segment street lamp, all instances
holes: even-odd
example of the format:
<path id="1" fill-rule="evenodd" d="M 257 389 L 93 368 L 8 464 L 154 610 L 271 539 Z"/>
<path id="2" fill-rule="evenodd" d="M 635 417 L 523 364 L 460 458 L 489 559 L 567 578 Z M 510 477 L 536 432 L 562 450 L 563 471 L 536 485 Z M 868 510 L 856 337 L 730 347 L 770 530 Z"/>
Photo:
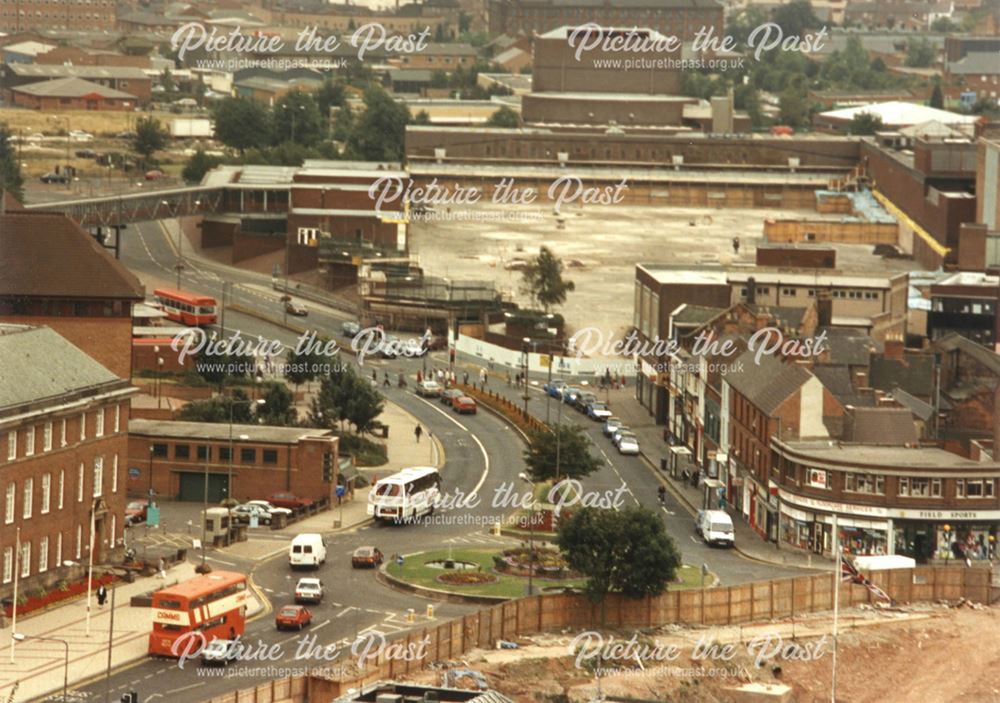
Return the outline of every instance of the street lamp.
<path id="1" fill-rule="evenodd" d="M 65 649 L 64 678 L 64 682 L 62 699 L 63 703 L 67 703 L 68 699 L 68 676 L 69 654 L 69 645 L 67 641 L 56 638 L 33 635 L 26 635 L 22 633 L 13 633 L 12 637 L 15 641 L 22 642 L 28 639 L 61 643 Z"/>
<path id="2" fill-rule="evenodd" d="M 528 411 L 528 405 L 529 395 L 528 390 L 529 348 L 531 341 L 527 336 L 522 339 L 523 366 L 524 370 L 523 376 L 524 388 L 524 393 L 523 397 L 524 403 L 524 415 L 527 419 Z"/>
<path id="3" fill-rule="evenodd" d="M 183 262 L 182 245 L 183 236 L 181 227 L 178 221 L 177 252 L 177 263 L 175 264 L 176 274 L 176 286 L 177 290 L 181 290 L 181 276 L 184 266 Z M 160 204 L 166 207 L 169 215 L 169 209 L 170 203 L 166 200 L 161 200 Z"/>
<path id="4" fill-rule="evenodd" d="M 266 399 L 256 399 L 238 400 L 230 399 L 229 436 L 229 457 L 227 479 L 227 498 L 232 498 L 232 492 L 233 446 L 233 435 L 234 409 L 237 404 L 257 405 L 262 406 L 266 404 Z M 241 441 L 245 441 L 249 439 L 248 435 L 242 434 L 238 437 Z M 205 509 L 207 510 L 207 496 Z M 230 517 L 231 515 L 231 503 L 230 506 Z"/>
<path id="5" fill-rule="evenodd" d="M 946 547 L 946 566 L 948 565 L 951 552 L 951 538 L 950 540 L 951 526 L 948 524 L 944 524 L 942 528 L 945 535 Z"/>
<path id="6" fill-rule="evenodd" d="M 534 560 L 534 539 L 535 505 L 536 501 L 535 492 L 535 485 L 531 478 L 525 473 L 521 472 L 518 477 L 531 486 L 531 508 L 529 516 L 529 547 L 528 568 L 529 572 L 528 579 L 527 595 L 530 596 L 534 595 L 533 586 Z"/>

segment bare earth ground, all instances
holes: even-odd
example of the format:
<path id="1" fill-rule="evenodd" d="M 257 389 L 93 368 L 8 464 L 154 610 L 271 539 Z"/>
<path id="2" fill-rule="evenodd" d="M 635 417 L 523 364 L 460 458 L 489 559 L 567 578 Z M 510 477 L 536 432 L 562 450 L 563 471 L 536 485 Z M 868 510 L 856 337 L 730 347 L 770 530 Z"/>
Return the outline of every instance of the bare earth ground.
<path id="1" fill-rule="evenodd" d="M 1000 638 L 996 608 L 955 609 L 934 605 L 906 606 L 903 613 L 852 609 L 842 614 L 838 642 L 838 676 L 837 701 L 855 703 L 988 703 L 1000 701 Z M 780 686 L 787 686 L 786 697 L 775 696 L 772 700 L 802 703 L 825 703 L 831 701 L 832 638 L 829 612 L 797 621 L 797 644 L 814 654 L 811 661 L 772 660 L 757 668 L 754 659 L 761 650 L 749 644 L 757 637 L 759 646 L 770 635 L 772 648 L 778 634 L 785 644 L 793 641 L 788 622 L 759 625 L 752 628 L 670 628 L 641 636 L 640 642 L 678 644 L 682 655 L 673 662 L 647 664 L 644 671 L 633 670 L 601 678 L 601 691 L 607 696 L 689 703 L 720 703 L 739 700 L 733 688 L 753 681 L 777 694 Z M 592 669 L 576 668 L 574 658 L 568 654 L 575 633 L 567 632 L 520 639 L 516 650 L 478 650 L 449 666 L 472 669 L 483 674 L 491 686 L 520 703 L 586 703 L 596 698 L 598 691 Z M 735 656 L 729 661 L 692 660 L 691 652 L 701 636 L 714 637 L 718 643 L 734 642 Z M 414 681 L 441 684 L 443 670 L 422 672 Z M 625 640 L 632 633 L 605 633 Z M 472 681 L 464 678 L 457 684 L 468 688 Z M 715 675 L 694 676 L 699 669 L 706 674 L 714 669 Z M 773 664 L 781 665 L 776 675 Z"/>
<path id="2" fill-rule="evenodd" d="M 564 209 L 565 226 L 561 230 L 551 209 L 489 205 L 479 208 L 513 214 L 513 220 L 479 221 L 438 219 L 410 224 L 410 245 L 427 273 L 459 280 L 492 280 L 521 305 L 529 302 L 519 291 L 521 276 L 518 271 L 505 270 L 505 264 L 517 258 L 526 259 L 536 256 L 541 245 L 548 246 L 566 264 L 565 276 L 577 284 L 561 311 L 572 329 L 592 325 L 619 333 L 632 323 L 635 263 L 689 264 L 754 262 L 756 245 L 762 241 L 764 219 L 836 219 L 807 210 L 687 208 L 573 205 Z M 838 245 L 838 267 L 846 270 L 875 269 L 885 273 L 918 268 L 911 260 L 886 260 L 872 255 L 870 245 Z M 739 256 L 733 254 L 732 237 L 740 237 Z"/>

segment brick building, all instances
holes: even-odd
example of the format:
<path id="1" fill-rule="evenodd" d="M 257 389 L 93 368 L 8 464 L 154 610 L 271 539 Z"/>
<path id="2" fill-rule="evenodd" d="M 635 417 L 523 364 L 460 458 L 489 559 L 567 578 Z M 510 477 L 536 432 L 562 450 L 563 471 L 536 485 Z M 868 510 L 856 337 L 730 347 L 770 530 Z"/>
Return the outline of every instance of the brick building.
<path id="1" fill-rule="evenodd" d="M 5 93 L 17 87 L 46 80 L 65 78 L 79 78 L 108 88 L 135 96 L 142 105 L 151 100 L 152 80 L 142 69 L 130 66 L 66 65 L 19 64 L 2 66 L 2 82 Z"/>
<path id="2" fill-rule="evenodd" d="M 77 31 L 89 30 L 94 31 L 110 31 L 115 29 L 116 23 L 117 5 L 115 0 L 94 0 L 85 4 L 77 0 L 15 0 L 2 3 L 0 11 L 0 31 L 15 32 L 30 30 L 38 30 L 69 29 Z"/>
<path id="3" fill-rule="evenodd" d="M 578 0 L 489 0 L 487 8 L 489 33 L 494 35 L 543 34 L 561 26 L 575 26 L 585 23 L 593 23 L 603 26 L 630 27 L 648 27 L 662 34 L 677 36 L 689 42 L 702 27 L 713 27 L 717 36 L 723 31 L 723 5 L 715 0 L 640 0 L 623 4 L 612 0 L 589 2 Z"/>
<path id="4" fill-rule="evenodd" d="M 94 563 L 107 562 L 123 540 L 125 493 L 124 475 L 128 446 L 129 398 L 136 389 L 48 327 L 0 324 L 0 459 L 3 463 L 4 528 L 0 534 L 0 557 L 2 561 L 2 592 L 9 598 L 16 564 L 20 572 L 20 591 L 49 586 L 68 575 L 64 560 L 86 563 L 93 525 Z M 19 528 L 21 556 L 15 560 Z"/>
<path id="5" fill-rule="evenodd" d="M 132 306 L 144 298 L 144 290 L 139 280 L 115 259 L 76 223 L 63 214 L 8 210 L 0 218 L 0 295 L 0 322 L 49 326 L 121 378 L 131 378 Z"/>
<path id="6" fill-rule="evenodd" d="M 116 111 L 133 111 L 138 105 L 138 98 L 134 95 L 78 78 L 61 78 L 23 85 L 12 88 L 8 92 L 8 102 L 18 107 L 55 112 L 62 110 Z"/>
<path id="7" fill-rule="evenodd" d="M 269 426 L 147 420 L 133 419 L 129 425 L 128 468 L 128 492 L 133 495 L 145 495 L 151 487 L 161 497 L 180 500 L 203 501 L 207 476 L 209 502 L 217 503 L 228 496 L 241 500 L 264 499 L 275 493 L 286 492 L 317 501 L 334 496 L 337 477 L 339 439 L 330 430 Z M 324 481 L 324 462 L 329 462 L 333 472 L 332 481 Z"/>

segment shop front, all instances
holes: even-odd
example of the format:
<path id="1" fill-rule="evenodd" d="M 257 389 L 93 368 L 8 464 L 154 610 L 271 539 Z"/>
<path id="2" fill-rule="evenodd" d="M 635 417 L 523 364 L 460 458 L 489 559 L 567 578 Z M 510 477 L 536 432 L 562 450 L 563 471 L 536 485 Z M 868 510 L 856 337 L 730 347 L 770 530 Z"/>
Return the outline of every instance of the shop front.
<path id="1" fill-rule="evenodd" d="M 897 520 L 894 527 L 894 548 L 896 553 L 911 557 L 923 564 L 933 559 L 946 560 L 967 558 L 973 561 L 990 560 L 996 557 L 996 543 L 999 534 L 997 522 L 986 522 Z"/>
<path id="2" fill-rule="evenodd" d="M 840 542 L 845 552 L 854 555 L 883 555 L 891 553 L 888 537 L 892 520 L 887 520 L 888 510 L 884 508 L 833 503 L 791 494 L 779 489 L 780 504 L 780 535 L 782 543 L 821 554 L 832 554 L 834 539 L 834 512 L 840 535 Z"/>

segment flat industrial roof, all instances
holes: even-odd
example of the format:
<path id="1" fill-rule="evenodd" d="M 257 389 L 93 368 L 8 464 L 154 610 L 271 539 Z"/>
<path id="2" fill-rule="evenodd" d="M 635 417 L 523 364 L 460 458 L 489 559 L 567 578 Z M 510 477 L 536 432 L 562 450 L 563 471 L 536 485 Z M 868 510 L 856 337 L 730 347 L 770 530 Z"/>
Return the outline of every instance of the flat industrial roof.
<path id="1" fill-rule="evenodd" d="M 229 423 L 212 423 L 134 419 L 129 419 L 129 435 L 141 435 L 156 438 L 178 438 L 196 441 L 229 441 L 231 436 L 235 441 L 242 435 L 247 435 L 250 439 L 241 441 L 258 443 L 293 444 L 306 437 L 334 437 L 332 430 L 295 427 L 286 427 L 234 424 L 231 429 Z"/>
<path id="2" fill-rule="evenodd" d="M 905 468 L 1000 471 L 1000 463 L 975 461 L 935 447 L 916 447 L 882 446 L 843 443 L 835 441 L 814 441 L 784 442 L 773 440 L 779 448 L 782 444 L 794 452 L 817 460 L 840 464 L 859 464 Z"/>

